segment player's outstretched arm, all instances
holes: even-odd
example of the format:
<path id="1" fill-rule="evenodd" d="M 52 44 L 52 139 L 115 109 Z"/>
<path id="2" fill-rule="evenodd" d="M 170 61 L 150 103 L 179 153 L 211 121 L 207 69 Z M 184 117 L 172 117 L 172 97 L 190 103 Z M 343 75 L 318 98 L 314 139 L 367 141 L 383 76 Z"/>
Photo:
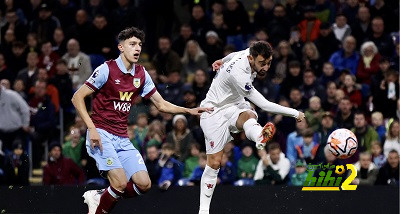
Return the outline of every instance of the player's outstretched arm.
<path id="1" fill-rule="evenodd" d="M 90 139 L 92 150 L 95 146 L 99 146 L 100 150 L 102 150 L 102 146 L 100 137 L 93 122 L 90 117 L 86 108 L 86 106 L 84 100 L 85 97 L 91 95 L 94 91 L 84 84 L 76 91 L 71 100 L 76 109 L 88 128 L 89 130 Z"/>
<path id="2" fill-rule="evenodd" d="M 201 107 L 190 109 L 178 106 L 171 103 L 163 99 L 161 95 L 156 91 L 150 98 L 151 102 L 155 105 L 158 110 L 165 113 L 180 114 L 180 113 L 184 114 L 199 115 L 204 112 L 210 112 L 214 109 L 210 108 L 201 108 Z"/>
<path id="3" fill-rule="evenodd" d="M 265 111 L 277 114 L 282 114 L 282 115 L 294 117 L 299 122 L 306 118 L 305 117 L 304 113 L 296 110 L 292 108 L 285 107 L 275 103 L 271 102 L 264 98 L 262 94 L 253 88 L 246 97 L 257 106 L 259 107 Z"/>

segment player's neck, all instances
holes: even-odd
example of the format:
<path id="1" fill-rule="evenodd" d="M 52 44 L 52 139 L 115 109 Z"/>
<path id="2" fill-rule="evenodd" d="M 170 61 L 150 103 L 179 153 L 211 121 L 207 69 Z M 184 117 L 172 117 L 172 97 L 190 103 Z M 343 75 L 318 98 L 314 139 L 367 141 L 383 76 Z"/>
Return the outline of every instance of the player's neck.
<path id="1" fill-rule="evenodd" d="M 129 62 L 124 56 L 125 55 L 121 55 L 121 58 L 125 68 L 126 68 L 127 71 L 129 71 L 133 68 L 134 64 L 134 63 Z"/>

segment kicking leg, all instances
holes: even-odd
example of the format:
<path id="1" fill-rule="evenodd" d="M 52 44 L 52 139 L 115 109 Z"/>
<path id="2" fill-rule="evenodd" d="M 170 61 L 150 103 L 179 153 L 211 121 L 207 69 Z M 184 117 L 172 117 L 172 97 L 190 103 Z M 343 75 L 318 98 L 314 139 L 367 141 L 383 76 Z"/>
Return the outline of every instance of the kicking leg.
<path id="1" fill-rule="evenodd" d="M 105 190 L 100 199 L 100 202 L 98 208 L 97 206 L 96 214 L 98 214 L 109 213 L 114 207 L 118 200 L 123 194 L 127 184 L 127 181 L 125 173 L 123 169 L 121 168 L 117 168 L 119 169 L 113 169 L 109 171 L 108 172 L 108 176 L 107 174 L 110 184 L 110 186 Z"/>
<path id="2" fill-rule="evenodd" d="M 204 171 L 202 175 L 200 186 L 200 203 L 199 214 L 208 214 L 209 212 L 210 204 L 215 187 L 217 182 L 217 178 L 223 154 L 223 150 L 219 152 L 214 154 L 208 154 L 207 157 L 207 164 Z"/>
<path id="3" fill-rule="evenodd" d="M 271 123 L 269 122 L 263 127 L 260 126 L 256 119 L 257 119 L 256 115 L 251 111 L 245 111 L 247 112 L 242 112 L 239 116 L 236 122 L 236 127 L 240 130 L 244 130 L 245 133 L 247 138 L 255 142 L 258 149 L 263 149 L 267 142 L 271 140 L 275 132 L 275 126 Z"/>

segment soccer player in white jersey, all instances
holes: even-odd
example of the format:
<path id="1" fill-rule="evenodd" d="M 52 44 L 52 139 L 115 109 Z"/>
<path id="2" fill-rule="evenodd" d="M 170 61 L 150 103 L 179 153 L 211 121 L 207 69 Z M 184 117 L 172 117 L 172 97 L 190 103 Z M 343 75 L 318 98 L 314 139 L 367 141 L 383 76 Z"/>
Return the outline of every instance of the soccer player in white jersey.
<path id="1" fill-rule="evenodd" d="M 225 144 L 233 139 L 230 134 L 244 131 L 247 138 L 255 142 L 258 149 L 263 149 L 267 142 L 272 139 L 275 129 L 273 123 L 268 123 L 263 127 L 257 123 L 257 114 L 247 101 L 243 98 L 246 98 L 263 110 L 269 112 L 294 117 L 299 122 L 305 119 L 304 113 L 298 111 L 294 109 L 278 105 L 267 100 L 251 85 L 256 75 L 265 75 L 271 65 L 272 57 L 272 48 L 267 42 L 259 41 L 253 43 L 248 49 L 230 54 L 224 58 L 213 63 L 213 69 L 219 71 L 213 81 L 205 99 L 201 103 L 200 107 L 207 107 L 214 108 L 213 114 L 201 114 L 200 124 L 205 136 L 207 159 L 207 163 L 201 179 L 200 189 L 200 201 L 199 214 L 209 213 L 210 204 L 213 192 L 215 188 L 218 174 Z"/>

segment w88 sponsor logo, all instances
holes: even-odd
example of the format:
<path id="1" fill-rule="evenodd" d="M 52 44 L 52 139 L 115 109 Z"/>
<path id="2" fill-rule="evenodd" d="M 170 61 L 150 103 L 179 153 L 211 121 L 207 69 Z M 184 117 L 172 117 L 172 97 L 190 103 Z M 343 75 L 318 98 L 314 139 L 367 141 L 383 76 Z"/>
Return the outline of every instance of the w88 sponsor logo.
<path id="1" fill-rule="evenodd" d="M 119 102 L 113 101 L 114 107 L 114 109 L 120 111 L 125 112 L 129 112 L 131 107 L 131 103 L 127 102 Z"/>

